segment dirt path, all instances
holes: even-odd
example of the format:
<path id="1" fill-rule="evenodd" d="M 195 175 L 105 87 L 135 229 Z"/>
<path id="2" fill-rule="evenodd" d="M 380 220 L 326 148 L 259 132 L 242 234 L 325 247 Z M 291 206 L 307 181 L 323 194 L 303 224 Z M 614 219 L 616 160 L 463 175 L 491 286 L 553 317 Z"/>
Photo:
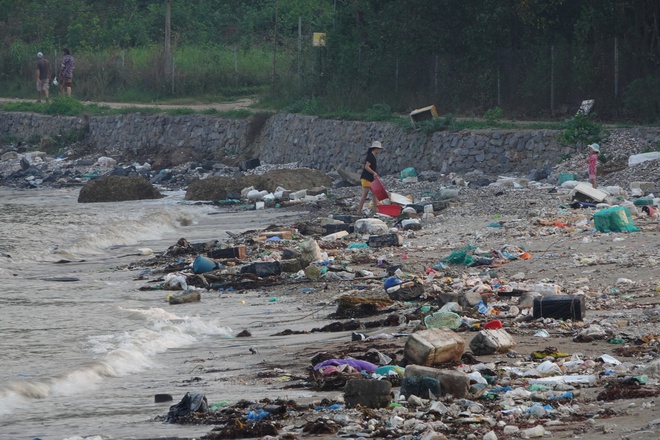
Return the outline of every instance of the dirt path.
<path id="1" fill-rule="evenodd" d="M 106 102 L 82 101 L 83 104 L 95 104 L 102 106 L 113 108 L 159 108 L 165 110 L 180 108 L 188 108 L 197 111 L 202 111 L 212 109 L 219 111 L 227 111 L 248 108 L 257 102 L 252 98 L 244 98 L 235 101 L 222 103 L 209 103 L 187 104 L 172 104 L 140 103 Z M 5 98 L 0 98 L 0 103 L 35 102 L 35 100 L 31 99 Z"/>

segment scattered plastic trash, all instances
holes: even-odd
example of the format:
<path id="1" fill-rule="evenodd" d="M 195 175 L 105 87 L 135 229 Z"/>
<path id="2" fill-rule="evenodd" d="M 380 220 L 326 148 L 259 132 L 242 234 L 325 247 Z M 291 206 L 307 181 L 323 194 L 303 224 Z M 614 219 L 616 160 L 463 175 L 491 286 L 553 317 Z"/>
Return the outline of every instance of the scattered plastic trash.
<path id="1" fill-rule="evenodd" d="M 430 315 L 427 315 L 424 319 L 424 323 L 427 328 L 438 328 L 447 327 L 451 329 L 457 329 L 461 324 L 461 318 L 458 314 L 451 312 L 444 311 L 440 311 Z"/>
<path id="2" fill-rule="evenodd" d="M 251 421 L 254 422 L 259 421 L 264 419 L 270 415 L 270 413 L 261 409 L 256 410 L 248 412 L 246 418 Z"/>
<path id="3" fill-rule="evenodd" d="M 369 246 L 366 244 L 368 243 L 352 243 L 347 246 L 347 249 L 354 250 L 360 250 L 369 249 Z"/>
<path id="4" fill-rule="evenodd" d="M 210 272 L 217 268 L 217 263 L 210 259 L 206 257 L 200 255 L 195 258 L 193 265 L 193 272 L 196 274 L 201 274 L 205 273 Z"/>
<path id="5" fill-rule="evenodd" d="M 217 410 L 215 409 L 221 408 L 225 406 L 229 405 L 229 401 L 219 401 L 221 402 L 216 402 L 210 405 L 209 409 L 212 411 Z"/>
<path id="6" fill-rule="evenodd" d="M 603 362 L 604 364 L 615 365 L 620 365 L 621 363 L 622 362 L 616 359 L 612 356 L 607 354 L 604 354 L 599 357 L 596 360 Z"/>
<path id="7" fill-rule="evenodd" d="M 418 175 L 414 167 L 410 167 L 403 169 L 400 174 L 401 174 L 401 180 L 405 179 L 409 177 L 418 177 Z"/>
<path id="8" fill-rule="evenodd" d="M 199 412 L 206 413 L 209 411 L 207 398 L 204 394 L 187 392 L 179 403 L 170 407 L 166 420 L 169 423 L 175 423 L 180 418 L 192 412 Z"/>
<path id="9" fill-rule="evenodd" d="M 534 337 L 548 338 L 549 337 L 549 333 L 545 329 L 541 329 L 534 334 Z"/>
<path id="10" fill-rule="evenodd" d="M 502 322 L 499 320 L 492 320 L 494 321 L 490 321 L 483 325 L 483 328 L 486 329 L 501 329 L 503 326 Z"/>
<path id="11" fill-rule="evenodd" d="M 595 375 L 565 375 L 561 376 L 556 376 L 533 379 L 530 380 L 530 383 L 535 384 L 545 384 L 549 385 L 564 384 L 580 384 L 592 386 L 596 385 L 597 379 Z"/>

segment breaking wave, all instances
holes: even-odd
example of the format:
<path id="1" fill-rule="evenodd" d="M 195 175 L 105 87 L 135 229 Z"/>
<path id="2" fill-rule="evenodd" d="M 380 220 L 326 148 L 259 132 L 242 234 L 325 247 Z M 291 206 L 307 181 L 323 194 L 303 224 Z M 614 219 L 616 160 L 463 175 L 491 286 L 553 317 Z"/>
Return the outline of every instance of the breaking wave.
<path id="1" fill-rule="evenodd" d="M 133 331 L 114 334 L 93 336 L 88 339 L 84 345 L 86 350 L 92 353 L 97 359 L 79 366 L 72 371 L 57 374 L 47 377 L 19 379 L 0 385 L 0 416 L 8 415 L 28 406 L 34 399 L 46 399 L 52 397 L 86 394 L 95 390 L 104 379 L 135 374 L 154 367 L 158 364 L 158 355 L 168 350 L 188 346 L 208 336 L 232 337 L 231 329 L 221 326 L 219 322 L 205 321 L 198 317 L 181 317 L 159 308 L 150 309 L 119 309 L 129 314 L 132 318 L 144 321 L 144 325 Z"/>

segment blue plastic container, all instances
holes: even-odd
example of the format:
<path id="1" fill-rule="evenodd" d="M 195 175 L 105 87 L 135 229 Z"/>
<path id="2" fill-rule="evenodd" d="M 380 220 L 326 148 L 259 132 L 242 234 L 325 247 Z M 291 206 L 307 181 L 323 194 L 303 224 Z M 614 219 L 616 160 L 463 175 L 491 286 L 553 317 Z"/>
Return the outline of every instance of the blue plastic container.
<path id="1" fill-rule="evenodd" d="M 196 274 L 201 274 L 209 272 L 217 268 L 217 264 L 212 260 L 206 257 L 200 255 L 196 257 L 193 263 L 193 272 Z"/>

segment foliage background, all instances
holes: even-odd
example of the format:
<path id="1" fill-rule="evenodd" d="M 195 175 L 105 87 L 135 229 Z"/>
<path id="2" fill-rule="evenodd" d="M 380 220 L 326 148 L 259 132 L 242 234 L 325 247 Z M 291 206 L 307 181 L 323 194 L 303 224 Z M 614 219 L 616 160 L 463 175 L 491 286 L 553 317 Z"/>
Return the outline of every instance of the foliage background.
<path id="1" fill-rule="evenodd" d="M 497 107 L 513 118 L 554 118 L 573 115 L 583 99 L 596 99 L 595 110 L 602 119 L 660 122 L 660 2 L 656 0 L 355 0 L 171 0 L 173 65 L 165 65 L 163 49 L 166 0 L 0 0 L 0 94 L 9 97 L 33 97 L 35 52 L 43 51 L 53 64 L 59 63 L 62 47 L 70 47 L 76 59 L 74 94 L 81 99 L 139 101 L 170 100 L 216 100 L 256 93 L 273 105 L 310 112 L 370 110 L 375 104 L 402 113 L 434 103 L 441 113 L 480 115 Z M 312 47 L 312 33 L 326 32 L 326 47 Z"/>

